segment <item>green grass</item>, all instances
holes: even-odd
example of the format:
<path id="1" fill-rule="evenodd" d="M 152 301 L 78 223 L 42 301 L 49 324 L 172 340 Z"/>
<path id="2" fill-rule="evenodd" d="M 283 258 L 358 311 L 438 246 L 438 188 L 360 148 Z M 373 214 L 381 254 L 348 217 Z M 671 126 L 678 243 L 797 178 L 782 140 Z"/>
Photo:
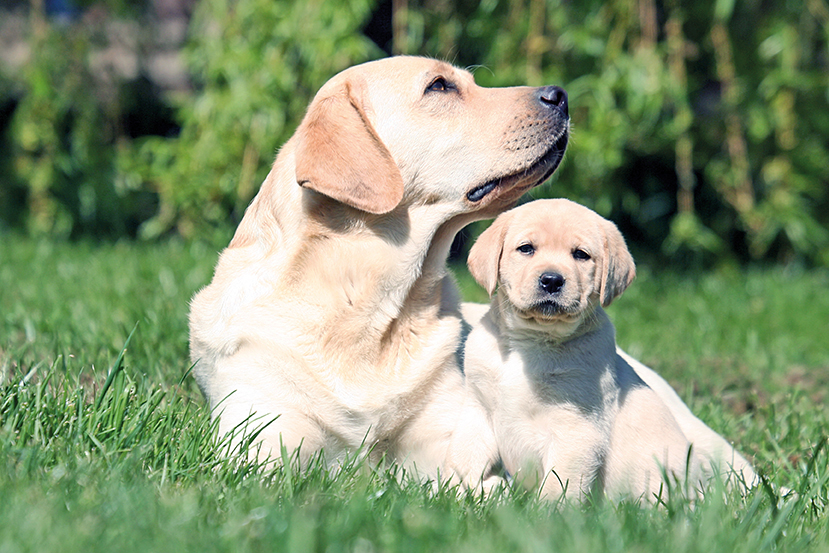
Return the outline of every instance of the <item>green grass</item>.
<path id="1" fill-rule="evenodd" d="M 829 379 L 829 273 L 771 269 L 712 274 L 655 273 L 642 266 L 634 285 L 609 309 L 623 346 L 663 374 L 707 423 L 736 442 L 772 484 L 791 488 L 798 494 L 782 497 L 770 487 L 752 490 L 745 499 L 733 492 L 713 493 L 693 506 L 674 496 L 662 509 L 623 504 L 553 506 L 520 492 L 484 499 L 414 482 L 389 469 L 372 469 L 356 463 L 333 475 L 316 465 L 299 474 L 294 466 L 268 473 L 227 450 L 227 442 L 217 436 L 201 397 L 188 373 L 186 306 L 194 291 L 209 281 L 218 252 L 204 245 L 179 243 L 94 245 L 38 242 L 0 234 L 0 553 L 23 551 L 551 551 L 649 551 L 692 552 L 829 551 L 829 455 L 824 447 L 829 419 L 825 405 Z M 467 276 L 458 275 L 469 298 L 483 299 Z"/>

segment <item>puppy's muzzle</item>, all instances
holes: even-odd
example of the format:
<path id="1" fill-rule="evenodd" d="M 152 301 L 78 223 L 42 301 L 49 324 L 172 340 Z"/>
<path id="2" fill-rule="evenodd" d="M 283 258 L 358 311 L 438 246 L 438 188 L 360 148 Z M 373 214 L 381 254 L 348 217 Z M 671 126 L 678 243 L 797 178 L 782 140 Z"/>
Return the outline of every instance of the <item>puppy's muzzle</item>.
<path id="1" fill-rule="evenodd" d="M 545 271 L 537 278 L 537 300 L 528 311 L 532 313 L 535 317 L 548 318 L 567 318 L 578 314 L 579 310 L 579 302 L 568 300 L 563 297 L 563 293 L 566 282 L 566 278 L 559 273 L 551 271 Z"/>

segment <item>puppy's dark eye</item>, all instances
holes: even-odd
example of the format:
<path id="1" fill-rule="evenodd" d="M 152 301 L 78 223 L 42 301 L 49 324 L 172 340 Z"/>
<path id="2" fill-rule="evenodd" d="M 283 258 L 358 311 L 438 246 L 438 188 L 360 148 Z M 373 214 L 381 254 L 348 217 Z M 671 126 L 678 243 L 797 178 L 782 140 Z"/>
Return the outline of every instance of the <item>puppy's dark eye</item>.
<path id="1" fill-rule="evenodd" d="M 591 259 L 591 256 L 585 251 L 581 249 L 575 249 L 572 254 L 573 258 L 577 260 L 587 260 Z"/>
<path id="2" fill-rule="evenodd" d="M 535 250 L 534 246 L 530 243 L 526 243 L 521 245 L 516 248 L 517 251 L 523 254 L 530 255 L 534 254 Z"/>
<path id="3" fill-rule="evenodd" d="M 456 89 L 455 85 L 451 83 L 442 77 L 437 77 L 426 87 L 426 92 L 445 92 Z"/>

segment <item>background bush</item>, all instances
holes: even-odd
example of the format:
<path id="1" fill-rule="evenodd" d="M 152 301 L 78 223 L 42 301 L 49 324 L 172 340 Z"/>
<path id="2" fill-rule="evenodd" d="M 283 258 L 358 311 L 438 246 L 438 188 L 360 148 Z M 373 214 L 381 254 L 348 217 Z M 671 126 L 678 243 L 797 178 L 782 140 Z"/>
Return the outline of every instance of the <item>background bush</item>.
<path id="1" fill-rule="evenodd" d="M 361 0 L 342 2 L 274 0 L 203 0 L 195 4 L 185 53 L 193 85 L 188 92 L 163 99 L 178 131 L 137 136 L 119 125 L 129 104 L 129 87 L 116 85 L 107 96 L 89 61 L 95 35 L 83 18 L 70 25 L 46 24 L 39 35 L 33 22 L 27 40 L 36 47 L 26 68 L 0 77 L 0 130 L 0 224 L 33 233 L 158 236 L 173 230 L 185 236 L 226 236 L 265 176 L 278 147 L 291 135 L 313 93 L 327 78 L 347 66 L 395 52 L 432 55 L 474 68 L 478 82 L 487 86 L 561 84 L 569 93 L 574 134 L 567 159 L 554 183 L 534 194 L 576 198 L 618 222 L 639 254 L 706 263 L 730 260 L 796 261 L 829 266 L 829 104 L 829 8 L 824 0 L 797 0 L 775 3 L 718 1 L 632 0 L 565 2 L 558 0 L 424 0 L 420 2 Z M 112 16 L 141 18 L 146 9 L 128 12 L 113 4 Z M 27 12 L 30 23 L 39 18 L 35 1 Z"/>
<path id="2" fill-rule="evenodd" d="M 330 76 L 356 63 L 380 56 L 380 50 L 360 33 L 360 27 L 370 14 L 372 3 L 368 0 L 350 0 L 343 2 L 276 0 L 202 0 L 198 5 L 191 23 L 187 55 L 197 92 L 178 103 L 177 115 L 182 126 L 180 135 L 173 138 L 150 137 L 139 145 L 131 167 L 140 181 L 159 194 L 160 202 L 159 214 L 141 228 L 143 237 L 154 237 L 174 226 L 185 236 L 192 236 L 206 226 L 226 225 L 230 218 L 238 220 L 267 174 L 278 147 L 288 139 L 304 113 L 309 99 Z"/>

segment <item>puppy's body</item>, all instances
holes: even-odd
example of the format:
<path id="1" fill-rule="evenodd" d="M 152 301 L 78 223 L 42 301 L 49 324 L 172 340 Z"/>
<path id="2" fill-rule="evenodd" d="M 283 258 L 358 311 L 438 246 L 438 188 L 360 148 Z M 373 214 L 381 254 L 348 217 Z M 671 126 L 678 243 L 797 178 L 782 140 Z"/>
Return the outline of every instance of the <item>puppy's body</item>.
<path id="1" fill-rule="evenodd" d="M 702 476 L 703 458 L 695 454 L 688 439 L 667 404 L 638 375 L 625 358 L 617 353 L 614 328 L 602 308 L 623 292 L 635 275 L 632 259 L 617 228 L 587 208 L 566 200 L 541 200 L 526 204 L 500 216 L 481 236 L 470 252 L 469 264 L 472 274 L 490 293 L 500 286 L 489 310 L 466 304 L 465 315 L 474 325 L 465 345 L 465 371 L 470 384 L 491 418 L 505 468 L 528 486 L 541 485 L 544 496 L 559 497 L 566 488 L 568 496 L 582 497 L 593 492 L 653 499 L 663 484 L 662 471 L 679 480 L 695 485 Z"/>
<path id="2" fill-rule="evenodd" d="M 557 87 L 494 89 L 477 88 L 470 74 L 432 59 L 401 57 L 356 66 L 334 77 L 320 90 L 293 138 L 282 148 L 267 179 L 245 215 L 229 247 L 221 255 L 212 283 L 193 298 L 190 319 L 190 344 L 196 379 L 219 420 L 220 432 L 266 425 L 259 436 L 260 458 L 278 457 L 281 446 L 305 459 L 323 449 L 330 462 L 364 445 L 377 456 L 385 454 L 426 476 L 458 477 L 473 483 L 486 474 L 494 442 L 478 405 L 463 403 L 463 381 L 456 358 L 460 327 L 457 298 L 444 265 L 453 236 L 465 223 L 504 211 L 527 189 L 544 181 L 561 161 L 568 131 L 566 96 Z"/>
<path id="3" fill-rule="evenodd" d="M 504 322 L 496 302 L 484 316 L 476 321 L 467 341 L 465 365 L 470 385 L 491 416 L 504 467 L 525 486 L 535 488 L 541 485 L 542 495 L 555 499 L 566 490 L 567 496 L 581 499 L 592 493 L 604 493 L 615 497 L 657 494 L 662 481 L 661 465 L 680 478 L 685 476 L 685 457 L 689 444 L 666 406 L 615 351 L 615 332 L 604 311 L 597 308 L 589 331 L 564 342 L 546 340 L 541 333 L 510 335 L 503 332 Z M 469 306 L 464 304 L 465 314 L 470 317 Z"/>

